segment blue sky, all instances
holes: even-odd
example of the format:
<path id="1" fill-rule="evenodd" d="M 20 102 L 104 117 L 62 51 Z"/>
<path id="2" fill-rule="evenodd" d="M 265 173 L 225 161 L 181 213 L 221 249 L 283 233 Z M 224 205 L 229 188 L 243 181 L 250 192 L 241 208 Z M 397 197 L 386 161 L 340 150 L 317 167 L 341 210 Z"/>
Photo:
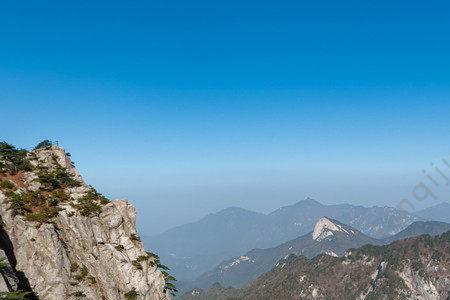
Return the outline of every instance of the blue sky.
<path id="1" fill-rule="evenodd" d="M 58 141 L 71 153 L 79 169 L 89 182 L 111 197 L 127 197 L 138 207 L 140 227 L 147 235 L 198 218 L 209 212 L 233 205 L 265 212 L 310 196 L 327 203 L 349 202 L 370 205 L 394 205 L 403 197 L 409 197 L 414 186 L 423 179 L 422 169 L 429 169 L 429 163 L 450 156 L 449 146 L 450 110 L 450 5 L 443 1 L 322 1 L 318 2 L 296 1 L 152 1 L 92 1 L 80 3 L 63 3 L 59 1 L 1 1 L 0 6 L 0 138 L 22 147 L 30 147 L 45 138 Z M 450 189 L 437 187 L 438 201 L 448 200 Z M 433 204 L 423 201 L 417 207 Z"/>

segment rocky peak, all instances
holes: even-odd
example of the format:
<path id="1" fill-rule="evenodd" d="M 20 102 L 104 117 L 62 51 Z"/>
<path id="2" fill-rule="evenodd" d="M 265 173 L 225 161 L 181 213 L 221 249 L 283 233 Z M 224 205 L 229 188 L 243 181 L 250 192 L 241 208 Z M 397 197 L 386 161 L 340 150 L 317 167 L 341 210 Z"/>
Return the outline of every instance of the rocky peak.
<path id="1" fill-rule="evenodd" d="M 346 235 L 354 234 L 354 232 L 350 230 L 348 230 L 341 224 L 337 222 L 326 217 L 321 217 L 317 222 L 314 227 L 314 229 L 312 233 L 312 238 L 317 241 L 320 241 L 332 236 L 336 233 L 340 232 L 343 233 L 348 234 Z"/>
<path id="2" fill-rule="evenodd" d="M 65 168 L 76 177 L 81 180 L 81 177 L 75 168 L 70 158 L 70 154 L 65 151 L 64 148 L 54 145 L 53 145 L 46 148 L 42 148 L 36 149 L 30 152 L 30 157 L 34 157 L 35 159 L 31 161 L 34 166 L 37 166 L 39 163 L 46 167 L 51 168 L 61 167 Z"/>
<path id="3" fill-rule="evenodd" d="M 145 252 L 135 227 L 136 217 L 135 209 L 125 200 L 110 201 L 84 182 L 64 149 L 53 145 L 49 145 L 30 151 L 21 150 L 5 143 L 0 143 L 0 211 L 3 222 L 0 231 L 0 256 L 6 261 L 1 271 L 3 278 L 0 282 L 0 292 L 13 292 L 18 289 L 32 292 L 36 298 L 47 300 L 74 299 L 131 300 L 163 300 L 170 299 L 169 291 L 176 291 L 172 283 L 173 277 L 167 274 L 167 267 L 160 264 L 158 256 L 149 252 Z"/>

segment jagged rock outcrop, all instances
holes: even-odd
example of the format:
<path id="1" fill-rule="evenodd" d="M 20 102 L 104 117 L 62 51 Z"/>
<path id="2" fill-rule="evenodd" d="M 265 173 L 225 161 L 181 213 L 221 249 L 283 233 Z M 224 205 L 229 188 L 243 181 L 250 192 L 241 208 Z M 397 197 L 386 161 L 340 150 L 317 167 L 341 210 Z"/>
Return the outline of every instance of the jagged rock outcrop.
<path id="1" fill-rule="evenodd" d="M 146 253 L 136 231 L 135 222 L 136 215 L 134 207 L 124 200 L 109 201 L 84 182 L 63 149 L 55 146 L 47 146 L 22 155 L 25 161 L 29 163 L 28 167 L 21 171 L 0 173 L 0 178 L 4 184 L 0 191 L 0 211 L 3 221 L 3 235 L 1 243 L 16 274 L 22 274 L 17 281 L 20 289 L 30 288 L 38 298 L 47 300 L 78 299 L 132 300 L 137 299 L 162 300 L 171 299 L 167 292 L 165 276 L 158 268 L 157 257 L 150 253 Z M 5 289 L 5 285 L 0 281 L 0 289 Z M 3 166 L 8 167 L 8 162 L 3 161 Z M 6 287 L 15 291 L 16 287 Z"/>

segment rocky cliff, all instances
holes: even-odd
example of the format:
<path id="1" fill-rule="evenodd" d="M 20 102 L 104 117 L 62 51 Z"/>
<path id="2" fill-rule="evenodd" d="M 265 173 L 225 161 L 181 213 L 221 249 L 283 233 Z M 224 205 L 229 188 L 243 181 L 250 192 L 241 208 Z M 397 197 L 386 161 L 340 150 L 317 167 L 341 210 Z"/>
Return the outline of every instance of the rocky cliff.
<path id="1" fill-rule="evenodd" d="M 21 290 L 33 292 L 28 297 L 47 300 L 76 299 L 133 300 L 142 299 L 157 300 L 170 299 L 169 292 L 174 290 L 170 277 L 156 255 L 145 251 L 136 231 L 135 223 L 136 215 L 134 208 L 124 200 L 110 201 L 85 183 L 70 160 L 70 155 L 60 148 L 45 142 L 33 151 L 19 150 L 5 143 L 0 144 L 0 211 L 2 219 L 2 226 L 0 236 L 0 260 L 3 256 L 1 269 L 0 290 L 6 292 Z"/>

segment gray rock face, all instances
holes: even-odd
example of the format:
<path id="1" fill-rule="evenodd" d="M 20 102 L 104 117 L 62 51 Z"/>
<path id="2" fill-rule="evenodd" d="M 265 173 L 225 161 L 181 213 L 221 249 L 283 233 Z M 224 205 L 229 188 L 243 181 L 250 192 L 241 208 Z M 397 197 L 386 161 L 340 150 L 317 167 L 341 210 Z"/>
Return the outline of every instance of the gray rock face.
<path id="1" fill-rule="evenodd" d="M 152 262 L 152 259 L 138 259 L 147 256 L 142 244 L 137 238 L 135 223 L 136 216 L 135 209 L 125 200 L 112 201 L 102 206 L 99 214 L 95 216 L 82 216 L 78 210 L 68 203 L 61 204 L 58 216 L 49 223 L 39 223 L 27 221 L 25 217 L 18 215 L 14 216 L 9 208 L 9 204 L 5 194 L 0 191 L 0 212 L 4 221 L 3 229 L 11 242 L 16 262 L 15 269 L 25 275 L 33 292 L 42 300 L 80 299 L 125 300 L 125 294 L 135 290 L 138 299 L 159 300 L 167 300 L 171 298 L 166 293 L 164 276 Z M 67 192 L 73 199 L 77 199 L 89 189 L 72 165 L 62 149 L 54 147 L 52 149 L 39 151 L 37 155 L 42 161 L 51 156 L 56 157 L 59 164 L 63 166 L 83 184 L 79 187 L 71 188 Z M 39 183 L 34 182 L 29 186 L 34 189 L 38 188 Z M 34 178 L 33 174 L 27 174 L 26 178 Z M 4 284 L 0 279 L 0 290 Z"/>

